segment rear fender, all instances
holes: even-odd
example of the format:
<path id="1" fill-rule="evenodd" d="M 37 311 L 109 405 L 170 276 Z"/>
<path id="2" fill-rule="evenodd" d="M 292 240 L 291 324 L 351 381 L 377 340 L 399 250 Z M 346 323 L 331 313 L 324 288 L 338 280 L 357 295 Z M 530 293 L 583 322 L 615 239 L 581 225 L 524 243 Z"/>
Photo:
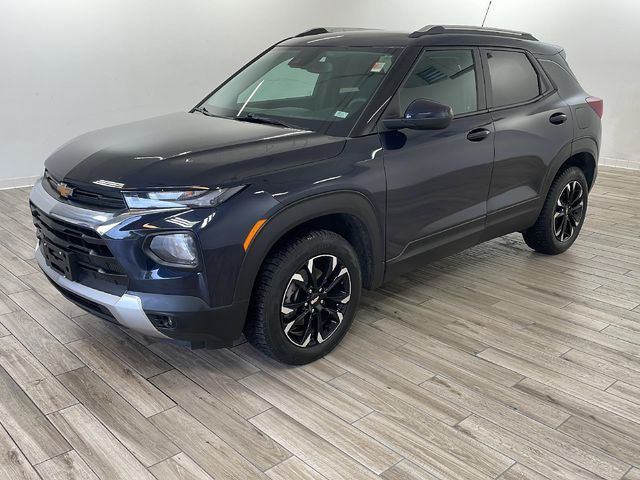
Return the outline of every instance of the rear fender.
<path id="1" fill-rule="evenodd" d="M 541 196 L 541 209 L 551 184 L 564 164 L 572 157 L 580 153 L 588 153 L 595 159 L 594 164 L 594 181 L 597 170 L 598 146 L 594 137 L 582 137 L 572 142 L 569 150 L 565 147 L 561 152 L 562 154 L 557 156 L 552 162 L 548 170 Z"/>

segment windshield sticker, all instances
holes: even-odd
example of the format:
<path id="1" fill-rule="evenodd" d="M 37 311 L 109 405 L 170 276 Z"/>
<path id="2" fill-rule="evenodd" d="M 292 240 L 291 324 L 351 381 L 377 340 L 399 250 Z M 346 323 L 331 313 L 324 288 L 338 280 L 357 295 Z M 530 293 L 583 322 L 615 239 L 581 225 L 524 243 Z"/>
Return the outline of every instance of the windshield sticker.
<path id="1" fill-rule="evenodd" d="M 372 67 L 370 71 L 370 72 L 375 73 L 377 73 L 382 72 L 385 66 L 385 62 L 376 62 Z"/>
<path id="2" fill-rule="evenodd" d="M 347 117 L 349 114 L 348 112 L 340 111 L 336 111 L 334 114 L 335 117 L 342 118 L 342 119 L 347 118 Z"/>

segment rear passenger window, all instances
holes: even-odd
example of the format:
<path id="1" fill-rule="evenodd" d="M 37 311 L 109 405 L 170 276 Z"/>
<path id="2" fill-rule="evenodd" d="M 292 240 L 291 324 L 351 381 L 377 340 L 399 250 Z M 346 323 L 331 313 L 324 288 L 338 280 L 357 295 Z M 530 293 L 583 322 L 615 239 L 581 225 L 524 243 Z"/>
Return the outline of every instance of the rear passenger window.
<path id="1" fill-rule="evenodd" d="M 416 99 L 426 99 L 438 102 L 452 107 L 454 114 L 460 114 L 477 111 L 477 99 L 476 78 L 472 50 L 433 50 L 424 52 L 407 78 L 405 83 L 399 92 L 400 104 L 400 112 L 404 112 L 409 104 Z"/>
<path id="2" fill-rule="evenodd" d="M 491 79 L 493 106 L 498 107 L 525 102 L 537 97 L 541 92 L 540 80 L 536 71 L 525 53 L 495 50 L 487 52 L 487 57 Z"/>

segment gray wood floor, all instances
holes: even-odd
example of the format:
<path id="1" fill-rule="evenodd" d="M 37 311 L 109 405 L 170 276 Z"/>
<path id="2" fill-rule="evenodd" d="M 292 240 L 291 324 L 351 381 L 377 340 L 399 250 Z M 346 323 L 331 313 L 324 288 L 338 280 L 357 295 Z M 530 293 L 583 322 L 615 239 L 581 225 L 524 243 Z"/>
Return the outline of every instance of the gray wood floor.
<path id="1" fill-rule="evenodd" d="M 339 347 L 325 359 L 302 368 L 285 368 L 263 357 L 246 344 L 224 351 L 194 351 L 134 335 L 86 314 L 60 297 L 33 264 L 34 234 L 26 202 L 28 189 L 0 191 L 0 478 L 181 479 L 453 479 L 640 479 L 640 172 L 608 169 L 602 171 L 591 199 L 587 224 L 574 248 L 560 257 L 546 257 L 530 252 L 517 234 L 498 239 L 411 273 L 366 296 L 354 327 Z"/>

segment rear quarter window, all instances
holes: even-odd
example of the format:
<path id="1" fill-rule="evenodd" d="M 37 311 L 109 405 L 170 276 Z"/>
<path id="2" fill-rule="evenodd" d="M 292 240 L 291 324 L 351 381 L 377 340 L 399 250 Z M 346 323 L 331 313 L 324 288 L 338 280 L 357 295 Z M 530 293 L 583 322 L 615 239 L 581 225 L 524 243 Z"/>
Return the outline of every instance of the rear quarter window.
<path id="1" fill-rule="evenodd" d="M 583 90 L 572 73 L 559 64 L 552 60 L 542 59 L 538 59 L 539 63 L 556 86 L 561 97 L 566 98 Z"/>

